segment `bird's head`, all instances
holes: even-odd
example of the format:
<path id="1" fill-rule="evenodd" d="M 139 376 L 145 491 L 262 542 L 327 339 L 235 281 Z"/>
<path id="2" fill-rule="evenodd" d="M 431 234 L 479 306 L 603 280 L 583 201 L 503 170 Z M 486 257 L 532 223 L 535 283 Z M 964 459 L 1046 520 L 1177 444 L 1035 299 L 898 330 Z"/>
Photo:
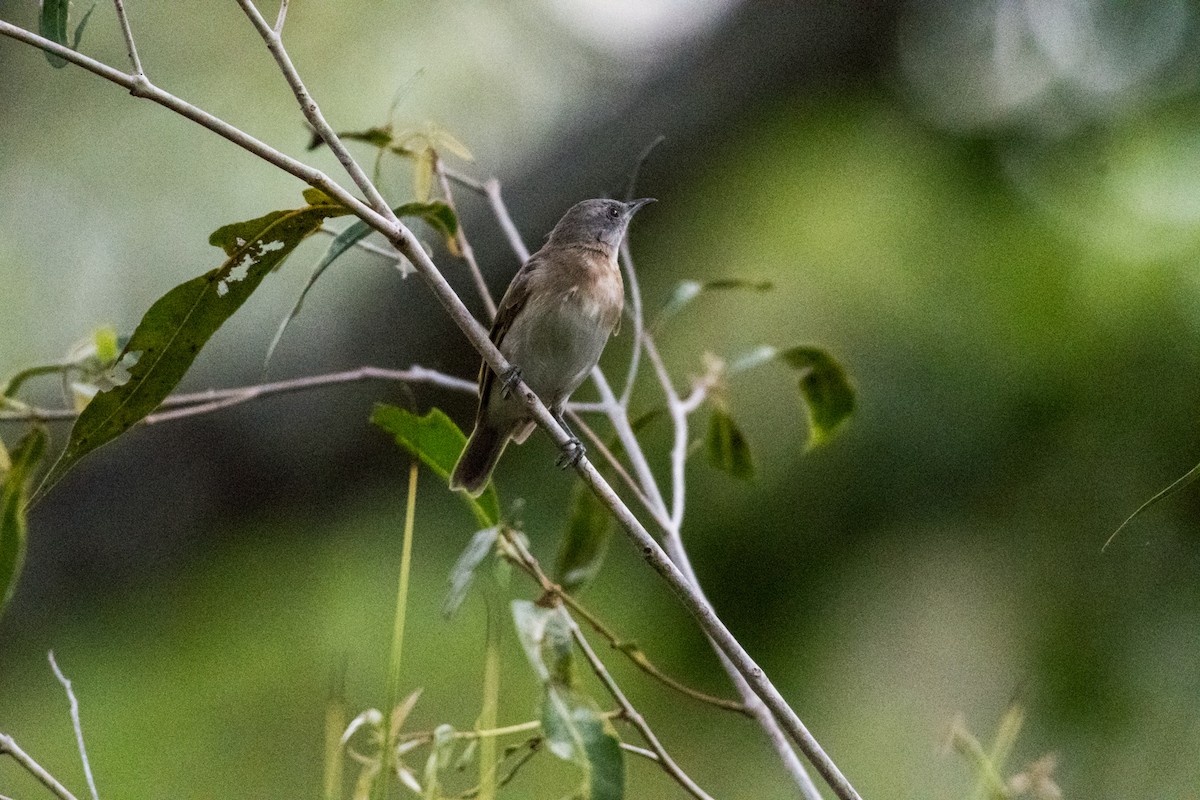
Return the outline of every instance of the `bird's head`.
<path id="1" fill-rule="evenodd" d="M 642 206 L 655 201 L 652 197 L 625 202 L 609 199 L 592 199 L 581 201 L 570 208 L 556 225 L 549 237 L 551 243 L 561 245 L 599 243 L 614 250 L 620 245 L 633 216 Z"/>

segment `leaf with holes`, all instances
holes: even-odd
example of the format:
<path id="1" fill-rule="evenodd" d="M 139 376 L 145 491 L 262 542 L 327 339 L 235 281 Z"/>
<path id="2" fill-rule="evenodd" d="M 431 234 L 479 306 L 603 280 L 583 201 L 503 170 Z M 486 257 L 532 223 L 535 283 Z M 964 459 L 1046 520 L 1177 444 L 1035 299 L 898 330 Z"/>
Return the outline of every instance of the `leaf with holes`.
<path id="1" fill-rule="evenodd" d="M 397 444 L 422 461 L 440 477 L 447 480 L 466 443 L 466 436 L 451 419 L 438 409 L 432 409 L 422 417 L 397 407 L 385 404 L 377 404 L 371 416 L 371 422 L 394 436 Z M 478 498 L 472 498 L 465 493 L 458 493 L 468 504 L 482 525 L 490 527 L 497 524 L 500 517 L 498 496 L 493 486 L 489 486 Z"/>
<path id="2" fill-rule="evenodd" d="M 67 446 L 42 483 L 31 502 L 37 502 L 84 456 L 119 436 L 156 409 L 187 372 L 202 347 L 219 328 L 250 297 L 266 275 L 286 259 L 300 242 L 319 228 L 325 219 L 348 213 L 345 208 L 313 188 L 303 193 L 309 205 L 296 209 L 277 211 L 256 219 L 224 226 L 210 235 L 210 243 L 222 249 L 228 257 L 220 266 L 169 291 L 151 306 L 122 350 L 120 364 L 128 370 L 128 381 L 97 394 L 74 423 Z"/>
<path id="3" fill-rule="evenodd" d="M 43 456 L 48 438 L 44 429 L 35 426 L 21 441 L 10 454 L 3 452 L 3 462 L 0 466 L 0 614 L 14 594 L 24 560 L 26 545 L 26 510 L 30 481 Z"/>

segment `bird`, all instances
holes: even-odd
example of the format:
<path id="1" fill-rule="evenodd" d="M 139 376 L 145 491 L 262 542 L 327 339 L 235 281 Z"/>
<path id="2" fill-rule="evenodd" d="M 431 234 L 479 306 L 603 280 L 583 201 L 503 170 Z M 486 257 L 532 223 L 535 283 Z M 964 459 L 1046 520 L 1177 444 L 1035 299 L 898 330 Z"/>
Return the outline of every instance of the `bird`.
<path id="1" fill-rule="evenodd" d="M 489 337 L 512 366 L 499 378 L 486 362 L 481 365 L 478 383 L 478 407 L 473 430 L 450 478 L 450 487 L 478 497 L 486 487 L 494 469 L 509 442 L 524 443 L 536 424 L 513 390 L 521 380 L 538 395 L 570 437 L 557 464 L 564 468 L 579 463 L 585 448 L 563 419 L 563 405 L 597 363 L 609 338 L 617 329 L 624 306 L 624 290 L 617 254 L 634 214 L 655 198 L 643 198 L 627 202 L 611 199 L 584 199 L 568 209 L 549 234 L 544 245 L 524 262 L 512 279 L 500 303 Z"/>

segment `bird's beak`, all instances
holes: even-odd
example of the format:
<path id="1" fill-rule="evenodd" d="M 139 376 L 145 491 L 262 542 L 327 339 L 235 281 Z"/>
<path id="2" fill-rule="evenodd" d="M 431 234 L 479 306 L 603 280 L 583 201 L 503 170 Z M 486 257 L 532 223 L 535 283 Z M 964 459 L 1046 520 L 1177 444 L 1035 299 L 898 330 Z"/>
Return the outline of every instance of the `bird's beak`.
<path id="1" fill-rule="evenodd" d="M 648 204 L 656 202 L 656 198 L 643 198 L 628 202 L 626 205 L 626 216 L 630 218 L 642 207 Z"/>

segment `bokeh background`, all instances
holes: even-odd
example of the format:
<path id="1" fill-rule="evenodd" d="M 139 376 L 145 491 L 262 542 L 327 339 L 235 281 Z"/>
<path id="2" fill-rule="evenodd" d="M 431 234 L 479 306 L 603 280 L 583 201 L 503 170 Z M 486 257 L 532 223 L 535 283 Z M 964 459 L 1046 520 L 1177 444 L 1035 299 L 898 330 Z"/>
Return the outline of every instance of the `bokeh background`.
<path id="1" fill-rule="evenodd" d="M 765 367 L 733 383 L 731 401 L 758 463 L 757 480 L 743 485 L 694 458 L 685 538 L 713 602 L 866 798 L 963 798 L 971 791 L 970 771 L 941 745 L 957 713 L 985 739 L 1014 699 L 1029 711 L 1014 765 L 1054 752 L 1067 798 L 1200 798 L 1200 492 L 1184 491 L 1152 510 L 1102 554 L 1101 543 L 1133 508 L 1200 460 L 1200 5 L 1187 1 L 983 0 L 848 3 L 715 0 L 478 0 L 461 4 L 297 0 L 288 19 L 286 43 L 327 115 L 340 129 L 435 124 L 455 133 L 477 157 L 461 170 L 499 178 L 525 239 L 536 244 L 571 201 L 620 191 L 640 150 L 659 133 L 667 138 L 644 168 L 639 193 L 659 198 L 636 222 L 631 239 L 651 309 L 683 278 L 749 277 L 774 281 L 774 293 L 703 298 L 671 324 L 662 344 L 679 383 L 700 370 L 704 352 L 733 355 L 757 344 L 822 344 L 843 360 L 860 390 L 860 412 L 840 439 L 810 454 L 791 376 Z M 26 575 L 0 626 L 0 726 L 71 785 L 83 790 L 63 695 L 45 663 L 50 648 L 75 682 L 102 795 L 125 798 L 316 797 L 320 791 L 322 722 L 330 675 L 343 662 L 351 707 L 380 704 L 400 543 L 406 461 L 365 419 L 374 400 L 408 401 L 402 389 L 374 384 L 314 392 L 139 431 L 91 457 L 32 514 Z M 128 332 L 157 296 L 219 262 L 206 237 L 215 227 L 296 203 L 301 185 L 202 129 L 76 69 L 51 70 L 40 53 L 3 39 L 0 65 L 0 376 L 55 359 L 104 323 Z M 327 274 L 282 343 L 272 376 L 420 363 L 469 377 L 478 363 L 417 279 L 404 280 L 369 254 L 351 254 Z M 308 138 L 285 83 L 233 2 L 130 3 L 143 60 L 155 82 L 299 156 Z M 425 688 L 413 724 L 469 727 L 478 709 L 485 608 L 478 596 L 450 623 L 437 613 L 449 568 L 473 531 L 469 515 L 426 473 L 421 484 L 405 686 Z M 754 726 L 665 693 L 613 657 L 611 665 L 679 761 L 718 798 L 788 797 L 795 793 Z M 586 599 L 669 670 L 715 692 L 729 691 L 713 655 L 672 597 L 619 539 Z M 186 383 L 191 390 L 257 381 L 271 332 L 295 299 L 324 243 L 304 247 L 209 344 Z M 497 479 L 506 503 L 520 498 L 535 553 L 552 560 L 572 476 L 548 469 L 553 450 L 538 436 L 507 457 Z M 460 192 L 464 223 L 497 293 L 517 268 L 483 203 Z M 506 639 L 502 721 L 532 717 L 538 691 L 512 635 Z M 83 50 L 120 66 L 125 60 L 111 6 L 99 4 Z M 572 778 L 543 758 L 514 785 L 514 797 L 560 797 Z M 629 797 L 682 797 L 650 764 L 631 761 Z M 470 421 L 470 399 L 417 389 L 414 401 Z M 384 191 L 399 203 L 411 195 L 409 165 L 392 160 L 382 170 Z M 0 793 L 26 798 L 41 790 L 0 760 Z M 0 0 L 0 18 L 34 27 L 36 2 Z M 446 272 L 476 309 L 462 265 L 438 251 Z M 645 441 L 660 468 L 668 438 L 652 428 Z M 630 339 L 619 337 L 604 362 L 620 370 Z M 649 380 L 635 396 L 641 409 L 657 402 Z M 305 156 L 333 174 L 337 165 L 322 151 Z"/>

